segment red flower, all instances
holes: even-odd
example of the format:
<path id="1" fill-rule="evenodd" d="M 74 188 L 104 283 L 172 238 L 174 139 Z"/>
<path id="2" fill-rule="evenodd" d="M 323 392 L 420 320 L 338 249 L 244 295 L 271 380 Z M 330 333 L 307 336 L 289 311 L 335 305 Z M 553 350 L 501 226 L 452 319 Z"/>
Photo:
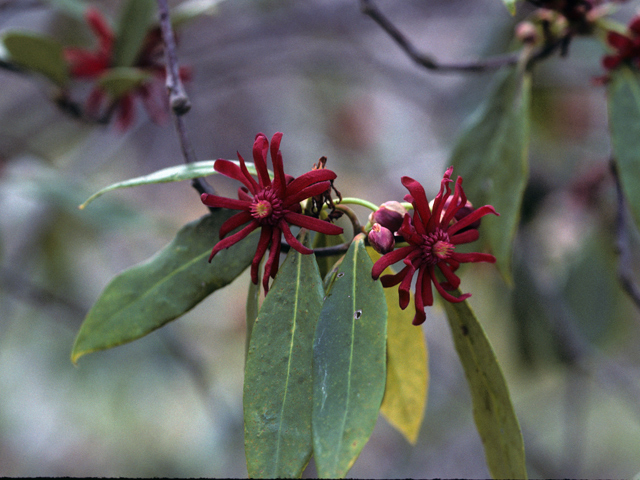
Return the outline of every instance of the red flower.
<path id="1" fill-rule="evenodd" d="M 413 218 L 407 213 L 398 232 L 409 244 L 385 255 L 376 262 L 372 270 L 372 278 L 377 279 L 387 267 L 403 259 L 405 266 L 400 272 L 394 275 L 384 275 L 381 280 L 384 287 L 391 287 L 399 284 L 400 306 L 403 310 L 407 307 L 410 299 L 410 288 L 414 274 L 417 272 L 414 325 L 421 325 L 426 319 L 424 307 L 433 305 L 432 282 L 438 292 L 444 299 L 454 303 L 463 301 L 472 294 L 465 294 L 456 298 L 445 290 L 457 289 L 461 281 L 454 273 L 461 263 L 474 262 L 488 262 L 493 263 L 497 260 L 492 255 L 480 253 L 455 253 L 455 246 L 478 240 L 479 234 L 476 228 L 468 228 L 480 218 L 490 213 L 499 215 L 491 205 L 483 206 L 456 221 L 456 214 L 468 203 L 461 185 L 463 179 L 458 176 L 453 196 L 449 185 L 453 167 L 450 167 L 444 174 L 440 190 L 435 199 L 431 211 L 423 187 L 416 181 L 408 177 L 401 177 L 402 184 L 411 192 L 404 199 L 414 205 Z M 436 276 L 436 266 L 440 270 L 446 281 L 441 283 Z"/>
<path id="2" fill-rule="evenodd" d="M 258 176 L 258 182 L 248 173 L 243 157 L 238 153 L 240 167 L 228 160 L 218 159 L 213 166 L 216 171 L 226 176 L 240 181 L 245 185 L 238 190 L 238 200 L 221 197 L 204 193 L 201 197 L 202 202 L 209 207 L 234 209 L 242 211 L 231 217 L 221 226 L 219 234 L 221 240 L 213 248 L 209 261 L 220 251 L 227 248 L 248 236 L 254 230 L 261 226 L 261 233 L 256 253 L 251 266 L 251 277 L 254 284 L 258 284 L 258 266 L 266 251 L 270 246 L 270 253 L 266 264 L 262 283 L 266 294 L 268 290 L 269 277 L 274 278 L 277 272 L 282 233 L 290 246 L 302 254 L 310 254 L 314 251 L 302 245 L 293 235 L 289 228 L 289 224 L 332 235 L 342 234 L 343 229 L 328 222 L 302 214 L 300 202 L 329 190 L 336 175 L 333 171 L 326 169 L 319 169 L 308 172 L 295 179 L 284 174 L 282 156 L 279 147 L 283 133 L 278 132 L 272 137 L 270 150 L 274 173 L 273 182 L 269 177 L 267 167 L 268 138 L 262 133 L 257 134 L 253 147 L 253 157 Z M 244 224 L 248 224 L 237 233 L 225 238 L 231 231 Z"/>
<path id="3" fill-rule="evenodd" d="M 163 45 L 159 27 L 149 31 L 144 40 L 143 45 L 133 66 L 151 75 L 150 79 L 143 82 L 133 89 L 116 98 L 107 108 L 108 112 L 112 107 L 117 113 L 116 121 L 119 129 L 126 130 L 134 121 L 134 98 L 139 97 L 151 120 L 157 123 L 162 123 L 167 119 L 168 101 L 164 84 L 165 76 L 165 68 L 162 62 Z M 96 80 L 114 67 L 114 48 L 116 36 L 100 12 L 94 8 L 88 8 L 85 15 L 86 21 L 98 39 L 98 45 L 96 50 L 68 47 L 63 51 L 69 66 L 72 77 Z M 99 118 L 102 107 L 109 95 L 107 91 L 99 86 L 95 86 L 90 93 L 86 103 L 86 111 L 90 116 Z M 181 80 L 186 81 L 190 79 L 191 73 L 189 68 L 181 67 L 180 72 Z"/>
<path id="4" fill-rule="evenodd" d="M 616 51 L 614 54 L 604 56 L 602 62 L 604 67 L 608 70 L 612 70 L 618 67 L 621 63 L 626 62 L 631 64 L 636 67 L 640 67 L 640 16 L 636 16 L 631 21 L 628 28 L 628 35 L 624 35 L 614 31 L 607 32 L 607 43 Z"/>

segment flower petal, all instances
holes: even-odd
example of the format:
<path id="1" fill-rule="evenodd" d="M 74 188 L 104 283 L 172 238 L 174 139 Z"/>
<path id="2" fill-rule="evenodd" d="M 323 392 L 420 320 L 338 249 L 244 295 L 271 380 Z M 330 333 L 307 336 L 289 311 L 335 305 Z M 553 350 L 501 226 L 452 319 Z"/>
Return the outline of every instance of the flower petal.
<path id="1" fill-rule="evenodd" d="M 430 277 L 438 292 L 444 299 L 452 303 L 459 303 L 470 297 L 471 295 L 470 293 L 464 294 L 457 298 L 446 292 L 440 284 L 436 277 L 434 269 L 430 269 L 429 272 Z"/>
<path id="2" fill-rule="evenodd" d="M 278 132 L 273 135 L 270 148 L 274 174 L 273 188 L 279 197 L 283 199 L 286 187 L 286 181 L 284 172 L 282 155 L 280 151 L 280 145 L 283 134 Z"/>
<path id="3" fill-rule="evenodd" d="M 247 237 L 254 230 L 259 227 L 258 221 L 252 221 L 248 225 L 238 232 L 224 239 L 219 241 L 214 247 L 209 258 L 209 263 L 217 253 L 222 250 L 228 248 L 234 244 Z"/>
<path id="4" fill-rule="evenodd" d="M 301 202 L 301 201 L 317 195 L 321 195 L 330 189 L 330 182 L 326 181 L 327 182 L 322 182 L 311 185 L 300 190 L 296 193 L 292 195 L 287 196 L 283 203 L 283 208 L 288 208 L 290 205 Z"/>
<path id="5" fill-rule="evenodd" d="M 297 193 L 301 190 L 316 183 L 333 180 L 338 176 L 334 172 L 328 169 L 317 169 L 305 173 L 296 178 L 287 185 L 285 196 L 287 198 Z"/>
<path id="6" fill-rule="evenodd" d="M 477 229 L 470 229 L 452 236 L 450 236 L 450 241 L 453 245 L 457 245 L 469 243 L 476 241 L 479 237 L 479 233 Z"/>
<path id="7" fill-rule="evenodd" d="M 439 262 L 437 265 L 443 274 L 445 278 L 448 282 L 454 289 L 459 287 L 460 283 L 460 279 L 453 271 L 445 262 Z"/>
<path id="8" fill-rule="evenodd" d="M 424 282 L 425 269 L 421 268 L 419 271 L 416 283 L 416 289 L 414 297 L 414 304 L 416 313 L 412 322 L 413 325 L 419 325 L 423 323 L 426 319 L 425 306 L 423 300 L 423 290 L 422 286 Z M 431 282 L 427 276 L 427 282 Z"/>
<path id="9" fill-rule="evenodd" d="M 223 208 L 250 211 L 251 202 L 240 200 L 232 199 L 211 194 L 203 193 L 201 196 L 201 200 L 203 204 L 210 207 L 219 208 Z"/>
<path id="10" fill-rule="evenodd" d="M 268 140 L 263 133 L 258 133 L 253 146 L 253 154 L 254 162 L 258 175 L 259 184 L 261 188 L 271 185 L 271 181 L 269 176 L 267 166 L 267 154 L 269 146 Z"/>
<path id="11" fill-rule="evenodd" d="M 460 253 L 454 252 L 451 256 L 452 259 L 460 263 L 479 262 L 495 263 L 496 259 L 493 255 L 489 254 L 481 253 Z"/>
<path id="12" fill-rule="evenodd" d="M 480 218 L 488 214 L 493 214 L 499 217 L 499 215 L 491 205 L 486 205 L 477 209 L 457 222 L 448 229 L 448 234 L 451 236 L 460 230 L 469 225 L 470 225 Z"/>
<path id="13" fill-rule="evenodd" d="M 416 211 L 420 216 L 423 225 L 426 225 L 431 216 L 429 205 L 424 189 L 420 183 L 410 177 L 404 176 L 401 179 L 401 183 L 408 189 L 413 198 L 413 204 Z M 421 233 L 420 228 L 415 225 L 417 222 L 416 216 L 414 214 L 414 225 L 418 231 L 418 233 Z"/>
<path id="14" fill-rule="evenodd" d="M 272 232 L 271 239 L 271 248 L 269 256 L 265 265 L 265 269 L 262 283 L 265 295 L 268 293 L 269 287 L 269 278 L 275 278 L 279 268 L 279 258 L 281 246 L 280 240 L 281 232 L 279 228 L 275 227 Z"/>
<path id="15" fill-rule="evenodd" d="M 405 277 L 411 268 L 410 266 L 405 266 L 399 273 L 395 274 L 386 274 L 379 278 L 384 288 L 392 287 L 399 284 Z"/>
<path id="16" fill-rule="evenodd" d="M 432 306 L 433 302 L 432 281 L 430 275 L 425 275 L 422 280 L 422 286 L 421 284 L 422 292 L 422 299 L 425 306 Z M 433 266 L 423 267 L 423 271 L 425 269 L 433 269 Z M 418 284 L 415 288 L 419 288 Z"/>
<path id="17" fill-rule="evenodd" d="M 398 262 L 407 256 L 407 255 L 418 247 L 411 245 L 410 246 L 402 247 L 384 255 L 379 259 L 375 263 L 372 269 L 372 278 L 375 280 L 379 278 L 379 277 L 386 268 Z"/>
<path id="18" fill-rule="evenodd" d="M 312 254 L 313 250 L 306 247 L 299 242 L 293 235 L 289 227 L 284 220 L 280 220 L 279 226 L 282 230 L 285 239 L 289 245 L 297 251 L 302 254 Z"/>
<path id="19" fill-rule="evenodd" d="M 318 232 L 330 235 L 338 235 L 343 233 L 343 229 L 326 221 L 305 215 L 289 211 L 284 215 L 284 219 L 290 224 L 306 228 Z"/>
<path id="20" fill-rule="evenodd" d="M 257 182 L 249 175 L 248 171 L 244 173 L 242 167 L 228 160 L 222 159 L 218 159 L 214 164 L 214 169 L 225 176 L 240 181 L 254 196 L 258 190 Z M 238 152 L 238 157 L 240 160 L 241 165 L 244 165 L 244 161 Z M 246 165 L 244 169 L 246 170 Z"/>
<path id="21" fill-rule="evenodd" d="M 222 225 L 220 229 L 219 234 L 220 240 L 227 236 L 227 234 L 234 230 L 240 226 L 252 220 L 252 217 L 250 213 L 246 211 L 242 211 L 234 215 L 225 221 Z"/>
<path id="22" fill-rule="evenodd" d="M 451 190 L 449 184 L 452 180 L 450 178 L 454 167 L 449 167 L 446 171 L 441 181 L 440 190 L 434 199 L 432 211 L 428 223 L 426 221 L 426 230 L 430 232 L 434 231 L 435 227 L 441 224 L 442 211 L 447 200 L 451 194 Z M 459 176 L 459 180 L 461 183 L 461 179 Z"/>
<path id="23" fill-rule="evenodd" d="M 261 235 L 258 244 L 257 248 L 256 253 L 252 262 L 251 269 L 251 278 L 253 283 L 257 285 L 258 283 L 258 275 L 259 265 L 269 245 L 271 239 L 272 231 L 272 227 L 268 225 L 262 227 L 261 231 Z"/>

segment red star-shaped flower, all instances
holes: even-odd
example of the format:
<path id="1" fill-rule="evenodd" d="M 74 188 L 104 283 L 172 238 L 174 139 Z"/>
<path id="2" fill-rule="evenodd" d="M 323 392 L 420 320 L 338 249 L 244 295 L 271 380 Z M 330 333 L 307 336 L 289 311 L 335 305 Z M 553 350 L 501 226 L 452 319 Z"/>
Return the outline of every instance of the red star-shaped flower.
<path id="1" fill-rule="evenodd" d="M 219 234 L 221 240 L 213 248 L 209 261 L 220 251 L 227 248 L 248 236 L 252 232 L 261 226 L 261 233 L 256 253 L 251 266 L 251 277 L 254 284 L 258 284 L 258 266 L 267 249 L 271 250 L 266 264 L 262 283 L 266 294 L 268 290 L 269 277 L 274 278 L 278 270 L 278 263 L 281 246 L 281 234 L 289 245 L 300 253 L 310 254 L 314 251 L 302 245 L 292 234 L 289 225 L 294 225 L 330 235 L 342 234 L 343 229 L 328 222 L 302 214 L 300 202 L 328 191 L 336 175 L 333 171 L 326 169 L 313 170 L 295 178 L 284 174 L 282 155 L 279 148 L 283 133 L 278 132 L 272 137 L 270 149 L 274 173 L 273 182 L 269 177 L 267 166 L 268 139 L 261 133 L 257 134 L 253 147 L 253 155 L 258 181 L 249 174 L 242 156 L 238 153 L 240 166 L 228 160 L 218 159 L 213 166 L 216 171 L 226 176 L 240 181 L 244 186 L 239 188 L 237 200 L 204 193 L 201 197 L 202 202 L 209 207 L 234 209 L 242 211 L 227 220 L 221 227 Z M 244 224 L 248 224 L 236 233 L 226 238 L 227 234 Z"/>
<path id="2" fill-rule="evenodd" d="M 626 62 L 636 67 L 640 67 L 640 16 L 636 16 L 631 21 L 628 28 L 628 36 L 614 31 L 607 32 L 607 43 L 615 50 L 614 54 L 605 56 L 602 61 L 603 66 L 608 70 L 612 70 L 618 67 L 621 63 Z"/>
<path id="3" fill-rule="evenodd" d="M 407 213 L 398 232 L 409 245 L 400 248 L 384 255 L 373 265 L 372 278 L 377 279 L 387 267 L 402 260 L 406 266 L 396 275 L 384 275 L 381 280 L 384 287 L 391 287 L 399 284 L 400 307 L 405 310 L 410 300 L 410 289 L 413 277 L 417 273 L 414 301 L 416 314 L 413 320 L 414 325 L 421 325 L 426 319 L 424 308 L 433 305 L 432 282 L 438 292 L 444 299 L 454 303 L 463 301 L 472 294 L 466 294 L 455 297 L 446 291 L 458 288 L 460 281 L 459 277 L 454 273 L 461 263 L 474 262 L 488 262 L 493 263 L 497 260 L 491 254 L 477 253 L 459 253 L 455 251 L 456 246 L 477 240 L 479 236 L 478 230 L 472 224 L 488 213 L 499 215 L 491 205 L 483 206 L 456 221 L 456 216 L 468 203 L 461 185 L 462 178 L 458 177 L 453 195 L 449 185 L 453 168 L 451 166 L 444 175 L 438 195 L 435 199 L 431 210 L 424 189 L 418 182 L 409 177 L 402 177 L 401 182 L 411 193 L 405 196 L 405 200 L 413 204 L 414 209 L 413 218 Z M 436 277 L 436 266 L 440 270 L 446 281 L 442 282 Z"/>
<path id="4" fill-rule="evenodd" d="M 115 108 L 117 113 L 116 121 L 119 128 L 125 131 L 134 121 L 134 98 L 139 97 L 150 118 L 156 123 L 161 123 L 167 118 L 168 102 L 164 84 L 165 68 L 162 62 L 163 45 L 159 28 L 154 28 L 147 33 L 139 54 L 133 66 L 151 75 L 149 80 L 144 81 L 128 92 L 113 100 L 113 104 L 106 109 Z M 95 50 L 71 47 L 64 48 L 64 53 L 72 77 L 96 80 L 113 68 L 114 47 L 116 42 L 116 36 L 100 12 L 94 8 L 88 8 L 85 15 L 86 21 L 97 38 L 98 44 Z M 85 107 L 88 114 L 99 119 L 103 103 L 108 96 L 107 92 L 97 84 L 89 94 Z M 190 79 L 191 73 L 190 68 L 182 67 L 180 71 L 181 80 L 186 81 Z"/>

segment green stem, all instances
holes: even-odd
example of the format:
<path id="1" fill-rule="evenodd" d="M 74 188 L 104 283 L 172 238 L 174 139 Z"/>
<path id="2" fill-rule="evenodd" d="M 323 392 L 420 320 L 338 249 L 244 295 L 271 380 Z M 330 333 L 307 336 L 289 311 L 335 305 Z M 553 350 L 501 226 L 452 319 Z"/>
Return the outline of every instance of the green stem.
<path id="1" fill-rule="evenodd" d="M 375 212 L 379 207 L 371 202 L 361 199 L 353 197 L 344 197 L 341 201 L 337 201 L 336 204 L 346 204 L 359 205 L 367 208 Z"/>

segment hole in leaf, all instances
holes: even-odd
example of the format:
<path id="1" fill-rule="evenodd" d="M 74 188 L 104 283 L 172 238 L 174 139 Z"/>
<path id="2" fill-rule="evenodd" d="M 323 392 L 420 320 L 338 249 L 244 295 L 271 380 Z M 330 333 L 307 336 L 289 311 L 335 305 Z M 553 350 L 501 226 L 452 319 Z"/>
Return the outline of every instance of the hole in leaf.
<path id="1" fill-rule="evenodd" d="M 356 310 L 354 314 L 354 318 L 357 320 L 361 318 L 362 314 L 362 310 Z"/>

